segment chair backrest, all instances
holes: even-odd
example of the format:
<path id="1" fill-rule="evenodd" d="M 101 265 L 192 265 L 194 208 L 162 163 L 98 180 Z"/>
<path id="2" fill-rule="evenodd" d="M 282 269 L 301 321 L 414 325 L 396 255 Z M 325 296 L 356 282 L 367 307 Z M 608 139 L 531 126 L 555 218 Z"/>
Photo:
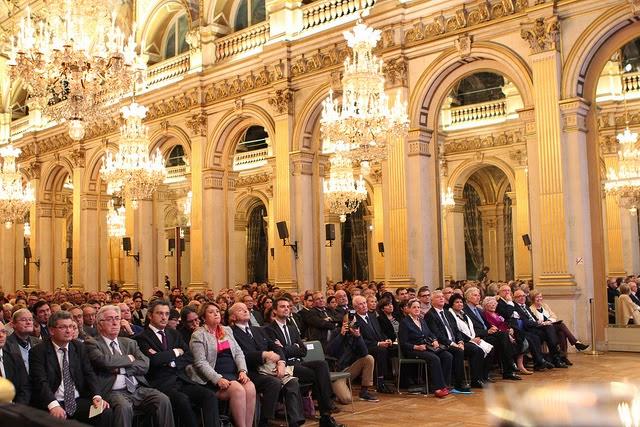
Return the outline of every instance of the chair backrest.
<path id="1" fill-rule="evenodd" d="M 321 342 L 316 340 L 317 341 L 306 341 L 305 344 L 307 349 L 307 353 L 303 360 L 306 361 L 310 361 L 325 360 L 325 357 Z"/>
<path id="2" fill-rule="evenodd" d="M 399 340 L 398 341 L 397 347 L 398 349 L 398 358 L 400 359 L 404 359 L 404 357 L 401 344 Z"/>

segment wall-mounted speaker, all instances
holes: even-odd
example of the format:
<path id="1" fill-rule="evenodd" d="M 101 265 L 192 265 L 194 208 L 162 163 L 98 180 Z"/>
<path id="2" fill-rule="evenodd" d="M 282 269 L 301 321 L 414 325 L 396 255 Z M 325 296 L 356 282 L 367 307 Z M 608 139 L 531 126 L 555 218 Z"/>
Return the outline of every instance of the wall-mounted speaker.
<path id="1" fill-rule="evenodd" d="M 67 260 L 71 260 L 73 257 L 73 252 L 72 248 L 67 248 L 66 251 L 66 258 Z"/>
<path id="2" fill-rule="evenodd" d="M 329 223 L 325 225 L 325 235 L 326 235 L 325 239 L 330 241 L 334 241 L 336 239 L 335 234 L 335 224 L 331 223 Z"/>
<path id="3" fill-rule="evenodd" d="M 172 238 L 168 239 L 168 248 L 169 252 L 173 252 L 175 249 L 176 242 L 175 238 Z"/>
<path id="4" fill-rule="evenodd" d="M 287 226 L 286 221 L 281 221 L 276 223 L 278 234 L 280 239 L 284 240 L 289 238 L 289 235 Z"/>
<path id="5" fill-rule="evenodd" d="M 129 237 L 123 237 L 122 240 L 122 249 L 126 252 L 131 251 L 131 238 Z"/>
<path id="6" fill-rule="evenodd" d="M 379 253 L 380 253 L 384 254 L 385 250 L 384 249 L 384 243 L 382 242 L 378 242 L 378 249 Z"/>
<path id="7" fill-rule="evenodd" d="M 522 238 L 525 246 L 531 246 L 532 243 L 531 242 L 530 236 L 528 234 L 524 234 L 523 236 L 522 234 Z"/>
<path id="8" fill-rule="evenodd" d="M 32 257 L 32 253 L 30 247 L 31 246 L 27 246 L 23 248 L 24 254 L 24 258 L 27 259 L 31 259 Z"/>

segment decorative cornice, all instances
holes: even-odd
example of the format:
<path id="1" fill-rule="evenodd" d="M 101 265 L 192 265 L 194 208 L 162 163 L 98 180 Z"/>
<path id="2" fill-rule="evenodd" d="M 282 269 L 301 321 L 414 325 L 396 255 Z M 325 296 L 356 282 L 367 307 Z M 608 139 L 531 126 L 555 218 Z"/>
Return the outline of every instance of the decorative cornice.
<path id="1" fill-rule="evenodd" d="M 505 0 L 493 1 L 485 0 L 473 5 L 464 5 L 460 8 L 446 13 L 442 12 L 425 19 L 419 18 L 411 23 L 411 28 L 405 32 L 404 42 L 408 45 L 420 44 L 437 38 L 468 30 L 478 25 L 502 18 L 524 11 L 528 4 L 528 0 Z"/>
<path id="2" fill-rule="evenodd" d="M 548 17 L 542 17 L 535 19 L 533 22 L 521 23 L 521 37 L 529 43 L 530 49 L 532 54 L 555 50 L 559 50 L 559 40 L 560 34 L 559 21 L 557 16 L 553 15 Z"/>
<path id="3" fill-rule="evenodd" d="M 349 56 L 349 50 L 345 42 L 340 44 L 336 44 L 328 48 L 322 49 L 318 49 L 314 52 L 310 54 L 302 54 L 299 56 L 292 59 L 291 64 L 291 76 L 296 77 L 323 69 L 342 65 L 346 57 Z"/>
<path id="4" fill-rule="evenodd" d="M 209 104 L 228 98 L 240 96 L 267 86 L 274 82 L 282 79 L 285 75 L 285 64 L 280 62 L 270 67 L 265 66 L 258 70 L 253 70 L 245 75 L 212 83 L 206 86 L 204 90 L 204 103 Z"/>
<path id="5" fill-rule="evenodd" d="M 635 16 L 639 16 L 640 14 L 640 0 L 627 0 L 628 3 L 631 9 L 632 14 Z"/>
<path id="6" fill-rule="evenodd" d="M 525 143 L 526 141 L 523 130 L 516 130 L 514 131 L 508 131 L 495 135 L 492 134 L 484 136 L 480 136 L 449 140 L 445 142 L 444 149 L 444 154 L 449 154 L 470 151 L 474 151 L 491 148 L 510 145 L 518 143 Z"/>
<path id="7" fill-rule="evenodd" d="M 204 112 L 200 112 L 191 116 L 186 122 L 186 124 L 192 135 L 193 136 L 200 136 L 207 137 L 207 116 Z"/>
<path id="8" fill-rule="evenodd" d="M 293 91 L 287 87 L 283 89 L 278 89 L 268 98 L 268 102 L 271 107 L 279 114 L 293 114 L 294 106 L 294 98 Z"/>

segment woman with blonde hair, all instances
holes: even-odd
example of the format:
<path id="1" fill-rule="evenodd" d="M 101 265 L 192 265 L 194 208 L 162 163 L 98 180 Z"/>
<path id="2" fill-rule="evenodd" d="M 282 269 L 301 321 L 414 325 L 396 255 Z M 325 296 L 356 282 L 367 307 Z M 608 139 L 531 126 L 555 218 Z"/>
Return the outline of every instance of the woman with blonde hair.
<path id="1" fill-rule="evenodd" d="M 191 337 L 190 348 L 194 358 L 192 369 L 188 369 L 189 375 L 193 381 L 199 384 L 205 384 L 216 390 L 217 399 L 230 401 L 231 412 L 236 427 L 248 427 L 252 425 L 255 411 L 256 393 L 255 387 L 247 375 L 247 367 L 244 355 L 240 347 L 235 340 L 232 332 L 229 327 L 221 325 L 221 312 L 217 304 L 210 302 L 203 304 L 200 310 L 203 326 L 194 331 Z"/>
<path id="2" fill-rule="evenodd" d="M 630 296 L 630 287 L 627 283 L 623 283 L 618 288 L 620 295 L 617 300 L 615 307 L 616 311 L 616 324 L 626 325 L 633 324 L 640 324 L 640 307 L 633 302 Z"/>

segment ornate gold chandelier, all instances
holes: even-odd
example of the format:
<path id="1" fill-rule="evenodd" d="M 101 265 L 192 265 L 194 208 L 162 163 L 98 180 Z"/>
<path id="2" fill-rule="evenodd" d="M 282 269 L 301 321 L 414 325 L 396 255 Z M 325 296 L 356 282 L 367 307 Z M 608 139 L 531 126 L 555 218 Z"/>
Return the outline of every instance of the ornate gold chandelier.
<path id="1" fill-rule="evenodd" d="M 2 168 L 0 172 L 0 222 L 5 223 L 6 228 L 10 228 L 13 223 L 23 219 L 26 213 L 35 199 L 33 190 L 29 182 L 23 187 L 22 177 L 17 169 L 16 160 L 20 154 L 21 150 L 10 145 L 0 148 L 0 155 L 3 161 Z"/>
<path id="2" fill-rule="evenodd" d="M 605 192 L 613 195 L 617 197 L 619 206 L 635 212 L 640 204 L 640 151 L 637 147 L 638 134 L 632 131 L 626 126 L 624 132 L 617 135 L 617 139 L 620 146 L 618 153 L 618 163 L 617 170 L 611 167 L 607 173 L 607 179 L 604 184 Z"/>
<path id="3" fill-rule="evenodd" d="M 121 112 L 125 122 L 120 131 L 120 138 L 119 151 L 115 153 L 107 152 L 104 157 L 102 166 L 100 171 L 102 179 L 108 182 L 108 192 L 112 194 L 118 194 L 125 198 L 132 200 L 133 209 L 137 208 L 137 201 L 150 198 L 159 185 L 165 180 L 167 173 L 163 158 L 158 149 L 151 157 L 149 153 L 148 127 L 142 123 L 147 111 L 145 107 L 133 101 L 130 105 L 123 107 Z"/>
<path id="4" fill-rule="evenodd" d="M 330 212 L 340 215 L 340 221 L 345 223 L 347 214 L 354 212 L 358 207 L 360 203 L 366 199 L 367 193 L 362 175 L 358 180 L 354 179 L 353 167 L 352 162 L 349 158 L 343 157 L 341 152 L 337 152 L 330 157 L 331 166 L 329 179 L 324 182 L 324 194 L 325 200 Z"/>
<path id="5" fill-rule="evenodd" d="M 122 30 L 115 25 L 115 13 L 110 1 L 92 0 L 51 0 L 38 12 L 42 17 L 32 17 L 29 7 L 8 53 L 11 80 L 20 81 L 47 119 L 58 122 L 68 121 L 70 138 L 80 140 L 84 137 L 86 124 L 95 121 L 120 99 L 122 95 L 130 90 L 134 81 L 143 79 L 146 66 L 141 56 L 136 54 L 136 45 L 133 32 L 127 38 Z"/>
<path id="6" fill-rule="evenodd" d="M 372 52 L 380 38 L 381 32 L 368 27 L 360 20 L 352 31 L 343 33 L 348 45 L 353 51 L 353 57 L 345 59 L 345 69 L 342 81 L 342 95 L 341 106 L 333 97 L 333 91 L 330 90 L 328 98 L 324 101 L 321 119 L 321 131 L 325 139 L 334 144 L 339 143 L 345 144 L 348 149 L 343 155 L 361 166 L 361 170 L 367 175 L 371 163 L 379 163 L 387 158 L 389 138 L 404 136 L 408 129 L 407 105 L 401 101 L 399 91 L 393 107 L 389 108 L 389 99 L 384 90 L 385 82 L 383 70 L 383 61 L 378 59 Z"/>
<path id="7" fill-rule="evenodd" d="M 108 202 L 107 225 L 107 230 L 108 236 L 113 237 L 120 238 L 126 236 L 125 215 L 126 214 L 124 205 L 117 206 L 113 199 Z"/>

